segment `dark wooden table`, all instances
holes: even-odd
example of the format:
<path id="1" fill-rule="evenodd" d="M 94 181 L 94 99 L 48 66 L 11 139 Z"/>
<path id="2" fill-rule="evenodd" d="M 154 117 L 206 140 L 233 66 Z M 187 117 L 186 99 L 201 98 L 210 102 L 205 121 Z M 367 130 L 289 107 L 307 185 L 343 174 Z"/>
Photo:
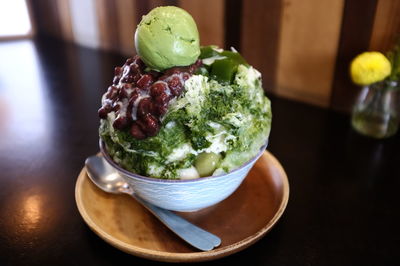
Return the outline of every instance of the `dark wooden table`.
<path id="1" fill-rule="evenodd" d="M 74 198 L 75 181 L 86 157 L 98 151 L 98 124 L 97 111 L 102 94 L 112 79 L 114 66 L 123 64 L 124 60 L 122 56 L 83 48 L 46 38 L 41 38 L 34 41 L 25 40 L 0 43 L 0 265 L 116 265 L 124 262 L 130 265 L 158 264 L 126 254 L 106 244 L 86 226 L 77 209 Z M 276 227 L 261 240 L 244 251 L 207 264 L 214 265 L 252 264 L 258 265 L 400 265 L 400 202 L 399 198 L 400 174 L 400 134 L 386 140 L 373 140 L 360 136 L 351 129 L 348 116 L 290 101 L 272 97 L 273 123 L 269 149 L 281 162 L 287 172 L 291 188 L 291 194 L 286 211 Z"/>

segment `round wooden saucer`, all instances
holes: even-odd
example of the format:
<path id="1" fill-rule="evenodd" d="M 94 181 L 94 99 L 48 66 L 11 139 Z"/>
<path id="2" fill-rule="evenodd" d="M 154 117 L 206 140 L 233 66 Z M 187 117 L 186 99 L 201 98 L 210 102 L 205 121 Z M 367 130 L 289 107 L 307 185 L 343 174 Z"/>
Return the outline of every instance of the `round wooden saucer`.
<path id="1" fill-rule="evenodd" d="M 153 260 L 171 262 L 194 262 L 212 260 L 229 255 L 244 249 L 257 241 L 269 231 L 282 215 L 288 202 L 289 192 L 289 186 L 286 174 L 282 167 L 275 157 L 266 151 L 256 163 L 243 183 L 229 198 L 214 206 L 193 213 L 178 213 L 183 217 L 202 228 L 219 236 L 222 240 L 221 246 L 213 250 L 205 252 L 197 251 L 171 232 L 149 212 L 132 198 L 127 195 L 117 195 L 105 193 L 96 187 L 87 176 L 84 167 L 79 175 L 76 185 L 75 194 L 76 202 L 80 213 L 87 224 L 94 232 L 111 245 L 125 252 L 141 257 Z"/>

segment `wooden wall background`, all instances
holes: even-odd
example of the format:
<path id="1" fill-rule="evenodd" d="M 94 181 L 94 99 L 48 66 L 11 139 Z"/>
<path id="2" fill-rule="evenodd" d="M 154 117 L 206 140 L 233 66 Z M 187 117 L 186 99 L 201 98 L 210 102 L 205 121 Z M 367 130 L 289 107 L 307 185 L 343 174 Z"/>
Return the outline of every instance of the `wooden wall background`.
<path id="1" fill-rule="evenodd" d="M 165 5 L 174 5 L 182 7 L 192 14 L 197 23 L 203 45 L 214 44 L 227 48 L 234 47 L 244 55 L 248 62 L 262 72 L 264 85 L 267 92 L 291 99 L 338 110 L 348 111 L 359 89 L 351 83 L 348 74 L 348 66 L 352 58 L 362 51 L 371 50 L 385 51 L 392 46 L 396 37 L 400 32 L 400 0 L 332 0 L 328 1 L 314 0 L 27 0 L 31 5 L 38 34 L 52 35 L 65 40 L 92 47 L 116 51 L 130 56 L 135 53 L 133 38 L 135 28 L 143 15 L 156 6 Z"/>

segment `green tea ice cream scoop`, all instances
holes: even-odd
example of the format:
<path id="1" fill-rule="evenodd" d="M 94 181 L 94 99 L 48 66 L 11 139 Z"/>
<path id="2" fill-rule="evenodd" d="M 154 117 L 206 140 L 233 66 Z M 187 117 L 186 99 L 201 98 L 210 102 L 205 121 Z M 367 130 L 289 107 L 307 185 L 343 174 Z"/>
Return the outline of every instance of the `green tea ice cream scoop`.
<path id="1" fill-rule="evenodd" d="M 199 35 L 196 24 L 191 15 L 184 10 L 174 6 L 158 7 L 152 10 L 146 15 L 142 19 L 136 30 L 135 37 L 135 42 L 136 50 L 138 54 L 148 67 L 161 71 L 176 66 L 185 66 L 193 64 L 197 59 L 200 54 Z"/>

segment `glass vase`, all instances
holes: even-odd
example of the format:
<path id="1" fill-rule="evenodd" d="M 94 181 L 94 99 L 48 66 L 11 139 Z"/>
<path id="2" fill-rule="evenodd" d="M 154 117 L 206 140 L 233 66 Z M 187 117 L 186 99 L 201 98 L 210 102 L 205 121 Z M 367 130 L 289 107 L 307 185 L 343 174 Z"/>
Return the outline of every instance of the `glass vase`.
<path id="1" fill-rule="evenodd" d="M 376 83 L 363 87 L 357 99 L 352 112 L 352 127 L 358 132 L 364 135 L 380 139 L 392 136 L 397 132 L 399 125 L 399 109 L 400 105 L 399 100 L 400 100 L 398 83 L 392 81 L 390 82 L 385 81 Z"/>

